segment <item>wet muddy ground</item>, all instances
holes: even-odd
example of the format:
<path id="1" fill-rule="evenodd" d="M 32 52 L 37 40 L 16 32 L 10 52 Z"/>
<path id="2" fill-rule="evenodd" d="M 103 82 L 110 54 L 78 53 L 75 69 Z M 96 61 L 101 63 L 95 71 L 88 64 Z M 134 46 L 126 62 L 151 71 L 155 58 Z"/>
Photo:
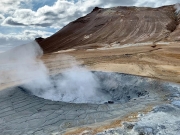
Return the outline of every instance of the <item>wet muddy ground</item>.
<path id="1" fill-rule="evenodd" d="M 34 95 L 30 94 L 18 87 L 9 88 L 1 91 L 0 94 L 0 130 L 3 135 L 33 135 L 66 134 L 79 134 L 83 133 L 92 134 L 105 134 L 109 135 L 114 134 L 143 134 L 147 135 L 154 134 L 176 134 L 180 133 L 179 129 L 180 113 L 180 85 L 175 84 L 131 75 L 123 74 L 99 72 L 93 72 L 101 81 L 101 92 L 105 94 L 109 94 L 108 98 L 106 102 L 88 103 L 69 103 L 61 101 L 53 101 L 41 98 Z"/>

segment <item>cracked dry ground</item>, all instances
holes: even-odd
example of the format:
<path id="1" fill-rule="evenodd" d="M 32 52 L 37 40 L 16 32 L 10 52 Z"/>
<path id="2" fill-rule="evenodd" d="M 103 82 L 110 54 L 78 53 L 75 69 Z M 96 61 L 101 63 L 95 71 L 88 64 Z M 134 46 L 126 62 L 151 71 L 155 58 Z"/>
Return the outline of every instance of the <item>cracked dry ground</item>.
<path id="1" fill-rule="evenodd" d="M 73 133 L 64 133 L 70 128 L 87 125 L 89 124 L 96 125 L 95 127 L 92 127 L 90 134 L 94 134 L 102 132 L 107 129 L 112 128 L 116 128 L 121 126 L 121 121 L 136 121 L 138 113 L 146 113 L 154 107 L 152 106 L 168 103 L 168 99 L 171 95 L 170 94 L 179 94 L 179 89 L 172 87 L 171 89 L 171 84 L 159 82 L 150 79 L 146 79 L 136 76 L 123 75 L 127 79 L 131 77 L 130 81 L 134 82 L 131 87 L 124 83 L 122 89 L 141 89 L 144 85 L 143 91 L 144 89 L 149 93 L 141 97 L 137 97 L 133 98 L 128 102 L 123 103 L 107 104 L 82 104 L 68 103 L 46 100 L 27 93 L 21 89 L 17 87 L 9 88 L 0 92 L 0 130 L 3 135 L 13 134 L 14 135 L 43 135 L 56 134 L 58 135 L 63 133 L 68 134 L 80 134 L 78 130 Z M 175 91 L 173 93 L 169 92 L 169 90 Z M 168 94 L 168 96 L 161 96 Z"/>
<path id="2" fill-rule="evenodd" d="M 17 87 L 6 88 L 0 92 L 0 130 L 3 135 L 7 135 L 11 134 L 16 135 L 29 135 L 33 134 L 35 135 L 64 134 L 68 135 L 77 134 L 115 134 L 116 132 L 120 134 L 128 134 L 129 131 L 118 129 L 124 126 L 123 122 L 133 123 L 137 121 L 152 112 L 166 111 L 168 107 L 173 108 L 166 112 L 172 117 L 176 118 L 175 123 L 170 123 L 171 125 L 180 121 L 179 116 L 179 110 L 178 106 L 180 91 L 179 87 L 172 87 L 170 83 L 161 82 L 164 84 L 157 87 L 155 87 L 152 82 L 152 89 L 149 89 L 149 95 L 140 97 L 135 100 L 133 99 L 126 103 L 122 104 L 100 104 L 102 105 L 94 104 L 78 104 L 59 102 L 55 102 L 36 97 L 32 95 L 27 94 Z M 96 70 L 128 73 L 175 82 L 179 82 L 179 73 L 178 69 L 180 68 L 178 51 L 180 48 L 176 42 L 169 45 L 157 45 L 157 48 L 153 48 L 150 46 L 144 46 L 132 47 L 117 49 L 88 51 L 86 50 L 76 51 L 46 55 L 42 58 L 47 66 L 50 70 L 52 75 L 61 72 L 61 70 L 69 66 L 69 61 L 73 62 L 73 58 L 68 56 L 68 59 L 59 59 L 67 55 L 73 56 L 78 60 L 80 65 L 88 66 L 89 69 Z M 152 128 L 152 134 L 156 134 L 156 130 Z M 169 128 L 165 125 L 164 133 Z M 137 125 L 136 129 L 139 133 L 139 128 Z M 177 130 L 173 133 L 180 133 Z M 8 87 L 13 85 L 6 84 Z M 109 129 L 114 129 L 113 131 L 109 131 Z M 155 50 L 160 47 L 162 49 Z M 1 86 L 5 88 L 7 86 Z M 167 105 L 164 107 L 161 105 Z M 102 131 L 107 131 L 106 133 Z"/>
<path id="3" fill-rule="evenodd" d="M 60 135 L 62 134 L 69 135 L 90 134 L 88 135 L 97 134 L 116 134 L 133 135 L 124 129 L 117 129 L 124 125 L 128 124 L 135 128 L 133 130 L 138 131 L 134 133 L 144 133 L 147 129 L 152 128 L 152 132 L 156 131 L 159 132 L 159 129 L 153 126 L 155 125 L 149 126 L 133 125 L 137 120 L 150 112 L 156 115 L 160 112 L 165 112 L 171 116 L 171 118 L 176 117 L 176 120 L 169 124 L 174 124 L 180 121 L 179 113 L 180 109 L 180 86 L 176 84 L 163 82 L 151 79 L 135 76 L 123 74 L 121 79 L 126 78 L 122 84 L 120 84 L 121 88 L 126 91 L 131 95 L 131 91 L 146 91 L 147 95 L 136 96 L 126 102 L 122 102 L 111 104 L 103 103 L 105 104 L 88 104 L 86 103 L 82 104 L 68 103 L 57 101 L 52 101 L 44 99 L 31 95 L 24 91 L 19 87 L 14 87 L 5 89 L 0 92 L 0 130 L 3 135 L 54 135 Z M 160 123 L 162 127 L 166 127 L 168 122 Z M 115 98 L 118 94 L 118 90 L 116 90 Z M 127 126 L 129 131 L 130 126 Z M 179 134 L 179 131 L 174 132 Z M 171 128 L 174 126 L 168 126 Z M 170 130 L 167 128 L 163 128 L 165 129 Z"/>

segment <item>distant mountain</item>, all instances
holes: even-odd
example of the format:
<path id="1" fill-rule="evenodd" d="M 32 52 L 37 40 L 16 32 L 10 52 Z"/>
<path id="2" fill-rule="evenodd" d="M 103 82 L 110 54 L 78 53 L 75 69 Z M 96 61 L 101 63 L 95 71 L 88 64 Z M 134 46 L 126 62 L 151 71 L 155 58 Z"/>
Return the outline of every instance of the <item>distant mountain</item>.
<path id="1" fill-rule="evenodd" d="M 49 53 L 65 49 L 76 48 L 81 48 L 82 46 L 86 48 L 91 48 L 100 46 L 104 44 L 118 43 L 119 45 L 130 43 L 152 42 L 163 41 L 176 41 L 180 40 L 180 15 L 177 14 L 173 4 L 169 6 L 165 6 L 157 8 L 141 7 L 117 7 L 104 9 L 102 8 L 95 7 L 93 11 L 85 16 L 78 19 L 70 23 L 52 36 L 45 39 L 41 39 L 37 40 L 43 49 L 45 53 Z"/>

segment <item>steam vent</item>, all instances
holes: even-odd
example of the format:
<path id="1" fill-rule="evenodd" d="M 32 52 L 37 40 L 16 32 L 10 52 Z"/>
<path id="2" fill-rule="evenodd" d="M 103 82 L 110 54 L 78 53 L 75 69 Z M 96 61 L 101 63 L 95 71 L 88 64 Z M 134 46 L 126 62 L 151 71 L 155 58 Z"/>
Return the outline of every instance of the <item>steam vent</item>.
<path id="1" fill-rule="evenodd" d="M 117 7 L 104 9 L 97 7 L 88 14 L 70 23 L 48 38 L 36 38 L 34 42 L 17 47 L 4 53 L 0 53 L 0 135 L 180 135 L 180 41 L 180 30 L 179 11 L 175 5 L 170 5 L 156 8 L 138 7 Z M 49 24 L 45 21 L 43 25 Z"/>
<path id="2" fill-rule="evenodd" d="M 14 135 L 23 134 L 61 134 L 66 132 L 66 130 L 70 128 L 81 127 L 81 128 L 66 134 L 78 134 L 82 131 L 90 132 L 90 134 L 103 134 L 104 130 L 111 128 L 119 128 L 112 132 L 123 133 L 129 132 L 133 127 L 136 133 L 147 132 L 159 132 L 158 125 L 149 125 L 150 120 L 148 120 L 142 125 L 138 122 L 134 124 L 140 115 L 146 114 L 149 110 L 153 117 L 157 117 L 156 115 L 162 114 L 167 116 L 172 115 L 172 118 L 178 115 L 180 104 L 178 98 L 180 94 L 180 86 L 170 83 L 163 82 L 147 78 L 124 74 L 116 73 L 96 72 L 92 72 L 100 79 L 101 85 L 101 89 L 99 89 L 103 97 L 104 101 L 100 101 L 91 103 L 71 103 L 60 101 L 53 101 L 41 98 L 31 94 L 27 90 L 20 86 L 7 89 L 1 92 L 0 98 L 1 108 L 0 114 L 1 120 L 1 127 L 0 129 L 4 135 L 13 133 Z M 164 131 L 168 130 L 172 127 L 165 127 L 169 125 L 165 121 L 160 124 Z M 178 116 L 174 122 L 179 122 Z M 93 125 L 88 128 L 84 125 L 89 125 Z M 123 123 L 123 128 L 118 127 Z M 107 123 L 103 123 L 104 121 L 108 121 Z M 121 122 L 125 120 L 125 123 Z M 110 130 L 105 132 L 111 132 Z M 152 129 L 149 131 L 145 130 Z"/>

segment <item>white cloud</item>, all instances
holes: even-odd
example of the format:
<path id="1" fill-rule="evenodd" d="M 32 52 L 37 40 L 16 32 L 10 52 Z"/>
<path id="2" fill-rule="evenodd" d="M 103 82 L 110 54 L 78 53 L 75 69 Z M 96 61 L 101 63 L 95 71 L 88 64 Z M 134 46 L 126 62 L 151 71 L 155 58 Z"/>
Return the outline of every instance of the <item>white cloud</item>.
<path id="1" fill-rule="evenodd" d="M 32 30 L 24 30 L 23 32 L 19 33 L 14 33 L 4 34 L 0 33 L 0 52 L 3 51 L 5 51 L 9 49 L 18 45 L 24 44 L 29 42 L 33 40 L 38 37 L 42 37 L 44 38 L 48 37 L 54 33 L 44 31 L 36 30 L 38 31 Z"/>
<path id="2" fill-rule="evenodd" d="M 132 0 L 127 1 L 121 0 L 112 0 L 108 1 L 98 0 L 80 0 L 77 2 L 65 0 L 58 0 L 51 6 L 46 5 L 42 7 L 40 7 L 37 11 L 33 11 L 30 9 L 16 9 L 16 10 L 12 16 L 8 17 L 3 21 L 2 25 L 11 26 L 22 26 L 43 27 L 48 27 L 57 28 L 57 29 L 61 28 L 68 23 L 90 12 L 94 7 L 98 6 L 108 8 L 108 7 L 119 6 L 134 6 L 132 5 L 141 6 L 150 6 L 154 7 L 171 4 L 177 3 L 179 0 L 171 0 L 173 1 L 165 0 L 161 0 L 157 1 L 153 0 L 143 0 L 145 1 L 139 0 L 138 1 Z M 24 0 L 25 1 L 31 1 L 29 0 Z M 8 1 L 12 1 L 14 0 L 10 0 Z M 23 0 L 19 0 L 19 1 L 23 1 Z"/>
<path id="3" fill-rule="evenodd" d="M 1 0 L 0 3 L 0 12 L 4 14 L 10 14 L 14 12 L 16 10 L 23 7 L 25 8 L 26 7 L 31 7 L 31 4 L 32 0 Z"/>
<path id="4" fill-rule="evenodd" d="M 32 9 L 17 9 L 11 17 L 7 17 L 3 22 L 2 25 L 11 26 L 21 26 L 46 27 L 50 27 L 59 28 L 66 24 L 64 23 L 67 22 L 71 21 L 76 18 L 81 16 L 82 14 L 82 13 L 77 16 L 76 15 L 77 8 L 75 4 L 73 2 L 69 2 L 65 0 L 58 0 L 53 6 L 49 6 L 45 5 L 44 7 L 39 8 L 36 12 L 31 10 Z"/>
<path id="5" fill-rule="evenodd" d="M 4 20 L 5 18 L 1 13 L 0 15 L 0 22 L 1 24 Z"/>
<path id="6" fill-rule="evenodd" d="M 2 24 L 2 25 L 11 26 L 33 26 L 47 27 L 60 28 L 71 21 L 86 14 L 91 11 L 94 7 L 99 6 L 103 7 L 107 7 L 107 6 L 104 5 L 109 4 L 109 2 L 105 2 L 101 0 L 85 0 L 87 1 L 80 0 L 76 3 L 72 2 L 74 1 L 61 0 L 57 0 L 57 2 L 55 2 L 53 6 L 49 6 L 45 5 L 44 7 L 39 8 L 36 12 L 31 10 L 32 9 L 17 9 L 11 17 L 7 17 Z M 112 4 L 108 6 L 108 7 L 112 6 L 117 6 L 116 0 L 112 0 Z"/>
<path id="7" fill-rule="evenodd" d="M 158 7 L 162 6 L 167 5 L 175 4 L 180 2 L 180 0 L 157 0 L 159 1 L 155 0 L 149 0 L 141 1 L 143 0 L 138 0 L 136 4 L 134 5 L 137 6 L 142 6 L 147 7 L 145 6 L 150 7 Z"/>
<path id="8" fill-rule="evenodd" d="M 5 18 L 1 13 L 0 16 L 0 20 L 4 20 Z"/>
<path id="9" fill-rule="evenodd" d="M 32 30 L 26 30 L 24 31 L 20 34 L 20 35 L 24 37 L 25 36 L 30 38 L 31 39 L 38 38 L 36 37 L 41 37 L 45 38 L 50 36 L 54 33 L 44 31 L 36 30 L 38 31 Z"/>

